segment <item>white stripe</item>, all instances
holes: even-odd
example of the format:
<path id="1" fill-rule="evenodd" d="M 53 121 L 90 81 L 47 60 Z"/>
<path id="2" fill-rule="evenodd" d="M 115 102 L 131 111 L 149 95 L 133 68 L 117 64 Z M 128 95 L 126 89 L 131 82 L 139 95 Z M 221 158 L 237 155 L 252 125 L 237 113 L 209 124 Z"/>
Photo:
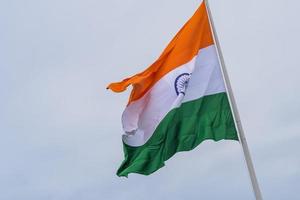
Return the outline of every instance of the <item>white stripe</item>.
<path id="1" fill-rule="evenodd" d="M 140 146 L 146 143 L 153 133 L 158 125 L 168 112 L 174 108 L 180 106 L 182 102 L 186 102 L 198 99 L 204 96 L 218 93 L 225 92 L 225 88 L 216 52 L 215 45 L 210 46 L 200 50 L 197 56 L 196 56 L 189 62 L 173 70 L 167 74 L 156 83 L 143 97 L 127 106 L 127 107 L 123 113 L 122 118 L 123 128 L 126 134 L 123 135 L 123 141 L 130 146 Z M 182 94 L 177 95 L 174 84 L 177 77 L 184 73 L 192 73 L 192 74 L 185 92 L 185 96 Z"/>
<path id="2" fill-rule="evenodd" d="M 214 45 L 213 45 L 201 50 L 197 57 L 194 70 L 190 80 L 188 86 L 185 97 L 184 96 L 183 102 L 191 101 L 192 100 L 198 99 L 204 96 L 224 92 L 226 91 L 221 71 L 220 65 L 218 59 L 217 53 Z"/>

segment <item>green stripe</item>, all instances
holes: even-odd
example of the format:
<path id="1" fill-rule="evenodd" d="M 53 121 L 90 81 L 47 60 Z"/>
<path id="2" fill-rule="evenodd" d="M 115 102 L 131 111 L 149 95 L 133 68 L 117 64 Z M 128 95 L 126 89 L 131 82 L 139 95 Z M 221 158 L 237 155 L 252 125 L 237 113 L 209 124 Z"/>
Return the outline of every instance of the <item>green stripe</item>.
<path id="1" fill-rule="evenodd" d="M 237 132 L 235 128 L 233 119 L 226 93 L 217 94 L 206 96 L 199 99 L 184 103 L 178 108 L 172 110 L 167 115 L 160 123 L 151 137 L 143 146 L 138 147 L 134 147 L 124 144 L 124 149 L 125 159 L 121 165 L 117 172 L 117 176 L 128 176 L 129 173 L 136 173 L 148 175 L 154 172 L 164 166 L 164 162 L 174 155 L 176 152 L 192 150 L 203 141 L 209 139 L 216 141 L 224 139 L 238 140 Z"/>

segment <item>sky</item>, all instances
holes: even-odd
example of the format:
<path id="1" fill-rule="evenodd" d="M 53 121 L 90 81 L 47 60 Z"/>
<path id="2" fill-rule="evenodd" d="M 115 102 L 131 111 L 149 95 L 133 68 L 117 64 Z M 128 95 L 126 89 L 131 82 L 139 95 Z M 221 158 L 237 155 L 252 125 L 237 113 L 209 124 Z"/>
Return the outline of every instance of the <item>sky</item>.
<path id="1" fill-rule="evenodd" d="M 215 200 L 254 199 L 248 174 L 240 144 L 235 141 L 222 141 L 218 142 L 206 141 L 190 152 L 179 153 L 166 162 L 166 166 L 150 176 L 131 174 L 128 179 L 116 177 L 116 172 L 123 159 L 121 134 L 122 130 L 120 118 L 126 104 L 130 90 L 120 94 L 115 94 L 105 89 L 108 83 L 120 80 L 143 70 L 153 62 L 176 33 L 200 5 L 201 0 L 154 0 L 150 1 L 132 0 L 71 0 L 54 0 L 50 1 L 28 0 L 0 0 L 0 188 L 0 200 L 153 200 L 164 199 Z M 299 87 L 300 5 L 299 1 L 285 0 L 270 0 L 258 1 L 210 0 L 211 9 L 246 136 L 264 199 L 277 200 L 287 199 L 294 200 L 300 199 L 299 189 L 300 181 L 300 96 Z"/>

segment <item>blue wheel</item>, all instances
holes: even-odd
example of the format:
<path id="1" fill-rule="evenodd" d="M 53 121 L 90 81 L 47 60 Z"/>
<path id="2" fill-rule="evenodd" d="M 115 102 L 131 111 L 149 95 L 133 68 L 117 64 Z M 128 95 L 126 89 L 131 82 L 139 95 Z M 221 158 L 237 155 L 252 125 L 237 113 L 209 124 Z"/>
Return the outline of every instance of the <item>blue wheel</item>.
<path id="1" fill-rule="evenodd" d="M 178 96 L 181 92 L 184 96 L 185 95 L 185 91 L 188 84 L 189 80 L 191 76 L 191 74 L 187 73 L 183 73 L 179 75 L 175 80 L 174 85 L 176 93 Z"/>

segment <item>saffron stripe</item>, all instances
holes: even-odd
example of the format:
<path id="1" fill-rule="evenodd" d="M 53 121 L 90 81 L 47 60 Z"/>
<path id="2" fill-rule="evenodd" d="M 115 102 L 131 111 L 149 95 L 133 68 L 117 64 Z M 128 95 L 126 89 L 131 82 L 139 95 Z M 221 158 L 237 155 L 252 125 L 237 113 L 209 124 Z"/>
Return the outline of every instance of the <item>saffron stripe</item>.
<path id="1" fill-rule="evenodd" d="M 107 88 L 117 92 L 121 92 L 125 90 L 130 84 L 133 88 L 128 104 L 139 99 L 145 95 L 150 88 L 164 76 L 171 71 L 178 67 L 187 63 L 193 59 L 195 55 L 197 55 L 200 50 L 213 44 L 213 39 L 205 6 L 206 5 L 202 4 L 192 17 L 183 27 L 177 34 L 169 44 L 157 61 L 144 71 L 129 78 L 127 78 L 120 82 L 110 84 Z"/>

